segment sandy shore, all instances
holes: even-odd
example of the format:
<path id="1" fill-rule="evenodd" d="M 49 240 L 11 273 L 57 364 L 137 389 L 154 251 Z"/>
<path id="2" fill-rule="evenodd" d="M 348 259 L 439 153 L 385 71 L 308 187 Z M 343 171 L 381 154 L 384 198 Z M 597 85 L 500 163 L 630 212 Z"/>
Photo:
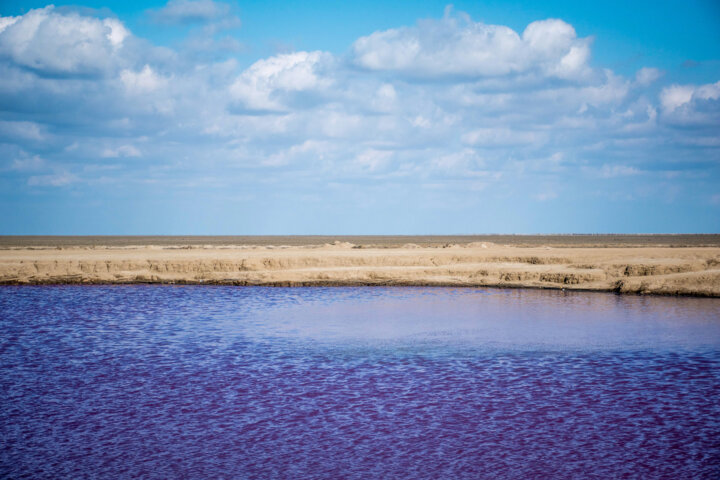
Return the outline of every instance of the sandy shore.
<path id="1" fill-rule="evenodd" d="M 436 242 L 397 244 L 355 244 L 337 240 L 331 244 L 273 245 L 187 244 L 183 243 L 152 245 L 113 244 L 109 241 L 92 245 L 40 245 L 4 244 L 0 250 L 0 284 L 138 283 L 179 283 L 296 286 L 319 285 L 395 285 L 476 286 L 555 288 L 640 293 L 694 295 L 720 297 L 720 247 L 715 236 L 706 236 L 703 243 L 713 246 L 648 246 L 598 242 L 572 243 L 562 246 L 532 246 L 478 241 L 462 243 Z"/>

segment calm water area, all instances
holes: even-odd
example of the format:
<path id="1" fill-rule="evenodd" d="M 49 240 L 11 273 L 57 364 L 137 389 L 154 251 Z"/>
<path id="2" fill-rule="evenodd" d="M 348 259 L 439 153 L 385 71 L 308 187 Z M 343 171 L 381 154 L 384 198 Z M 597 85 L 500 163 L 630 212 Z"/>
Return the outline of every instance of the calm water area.
<path id="1" fill-rule="evenodd" d="M 619 478 L 720 479 L 720 300 L 532 290 L 420 288 L 272 288 L 140 285 L 136 286 L 68 286 L 0 287 L 0 478 L 97 478 L 120 479 L 140 478 L 437 479 Z"/>

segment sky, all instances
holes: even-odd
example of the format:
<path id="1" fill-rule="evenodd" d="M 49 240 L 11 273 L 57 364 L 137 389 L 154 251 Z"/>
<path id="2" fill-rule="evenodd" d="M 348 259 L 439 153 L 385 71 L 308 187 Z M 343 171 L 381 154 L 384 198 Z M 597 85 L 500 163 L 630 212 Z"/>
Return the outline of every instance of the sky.
<path id="1" fill-rule="evenodd" d="M 112 1 L 75 3 L 0 0 L 0 234 L 133 235 L 600 233 L 720 233 L 720 4 L 715 1 L 578 1 L 365 2 L 176 0 L 145 2 Z"/>

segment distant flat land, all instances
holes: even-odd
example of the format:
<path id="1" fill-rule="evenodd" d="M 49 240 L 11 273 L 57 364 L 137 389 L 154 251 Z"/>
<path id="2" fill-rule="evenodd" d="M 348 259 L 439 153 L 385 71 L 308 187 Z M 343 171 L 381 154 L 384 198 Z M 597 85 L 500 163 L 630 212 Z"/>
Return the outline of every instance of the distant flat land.
<path id="1" fill-rule="evenodd" d="M 720 246 L 720 234 L 639 234 L 635 235 L 619 234 L 533 235 L 468 235 L 366 236 L 329 235 L 307 236 L 0 236 L 0 248 L 7 247 L 87 247 L 98 246 L 117 247 L 140 246 L 194 246 L 198 245 L 217 246 L 303 246 L 330 244 L 336 242 L 345 242 L 364 247 L 395 248 L 409 243 L 425 247 L 439 247 L 455 244 L 461 245 L 476 242 L 491 242 L 499 245 L 520 246 L 608 247 L 619 246 L 635 247 L 650 246 L 687 247 Z"/>

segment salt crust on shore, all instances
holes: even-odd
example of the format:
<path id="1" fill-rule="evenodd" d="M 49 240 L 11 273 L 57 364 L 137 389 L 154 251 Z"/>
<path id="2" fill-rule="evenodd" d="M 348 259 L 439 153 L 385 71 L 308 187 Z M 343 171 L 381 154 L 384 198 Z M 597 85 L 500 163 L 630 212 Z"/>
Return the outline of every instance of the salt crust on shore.
<path id="1" fill-rule="evenodd" d="M 465 286 L 527 287 L 720 297 L 720 248 L 716 247 L 585 247 L 525 247 L 479 242 L 431 247 L 408 244 L 394 248 L 368 247 L 339 241 L 332 244 L 300 246 L 200 245 L 157 246 L 15 247 L 0 250 L 0 284 L 103 284 L 158 283 L 290 286 L 352 285 Z"/>

